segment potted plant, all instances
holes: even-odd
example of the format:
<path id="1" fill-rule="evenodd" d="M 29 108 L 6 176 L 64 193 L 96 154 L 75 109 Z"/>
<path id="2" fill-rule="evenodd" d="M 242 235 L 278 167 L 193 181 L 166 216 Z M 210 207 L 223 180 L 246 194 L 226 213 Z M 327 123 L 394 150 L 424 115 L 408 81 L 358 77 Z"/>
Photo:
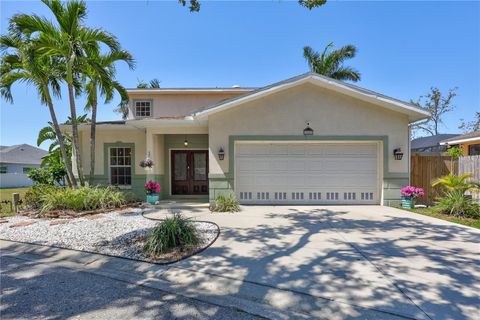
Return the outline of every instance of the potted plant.
<path id="1" fill-rule="evenodd" d="M 145 191 L 147 196 L 147 202 L 150 204 L 155 204 L 158 200 L 159 202 L 159 193 L 161 189 L 160 185 L 152 180 L 149 180 L 144 186 Z"/>
<path id="2" fill-rule="evenodd" d="M 416 199 L 419 198 L 423 197 L 425 193 L 424 192 L 423 188 L 412 186 L 406 186 L 401 189 L 402 196 L 401 205 L 402 203 L 402 208 L 406 208 L 411 209 L 415 207 Z"/>
<path id="3" fill-rule="evenodd" d="M 151 169 L 154 165 L 153 160 L 148 157 L 145 159 L 140 161 L 140 167 L 144 168 L 145 169 Z"/>

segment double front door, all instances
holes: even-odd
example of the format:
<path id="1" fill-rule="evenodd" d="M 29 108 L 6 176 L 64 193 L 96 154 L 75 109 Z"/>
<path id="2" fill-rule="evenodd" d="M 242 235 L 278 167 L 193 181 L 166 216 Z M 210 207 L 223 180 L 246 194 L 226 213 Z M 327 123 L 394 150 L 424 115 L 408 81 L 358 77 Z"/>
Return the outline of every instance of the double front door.
<path id="1" fill-rule="evenodd" d="M 208 194 L 208 150 L 171 150 L 171 177 L 172 195 L 204 195 Z"/>

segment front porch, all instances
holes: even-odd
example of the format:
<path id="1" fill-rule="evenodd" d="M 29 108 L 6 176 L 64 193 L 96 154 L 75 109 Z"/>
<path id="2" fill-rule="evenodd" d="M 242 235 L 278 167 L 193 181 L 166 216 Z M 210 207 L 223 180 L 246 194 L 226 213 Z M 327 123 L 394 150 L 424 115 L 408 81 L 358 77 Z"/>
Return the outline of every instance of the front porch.
<path id="1" fill-rule="evenodd" d="M 160 200 L 175 200 L 200 201 L 207 203 L 209 198 L 208 169 L 208 149 L 209 145 L 208 128 L 202 126 L 192 127 L 186 126 L 149 128 L 134 127 L 128 125 L 102 125 L 97 132 L 96 150 L 95 173 L 92 184 L 117 186 L 127 192 L 133 193 L 140 201 L 145 199 L 144 185 L 150 178 L 161 185 Z M 83 172 L 88 173 L 90 169 L 89 162 L 90 155 L 89 144 L 89 130 L 84 130 L 81 134 Z M 149 169 L 140 167 L 140 161 L 148 157 L 154 161 L 154 167 Z"/>
<path id="2" fill-rule="evenodd" d="M 208 178 L 208 134 L 157 134 L 153 133 L 149 135 L 147 131 L 146 154 L 153 160 L 154 164 L 153 168 L 147 170 L 143 169 L 145 176 L 144 182 L 151 179 L 161 184 L 161 199 L 208 201 L 209 197 Z M 143 185 L 140 193 L 143 195 Z"/>

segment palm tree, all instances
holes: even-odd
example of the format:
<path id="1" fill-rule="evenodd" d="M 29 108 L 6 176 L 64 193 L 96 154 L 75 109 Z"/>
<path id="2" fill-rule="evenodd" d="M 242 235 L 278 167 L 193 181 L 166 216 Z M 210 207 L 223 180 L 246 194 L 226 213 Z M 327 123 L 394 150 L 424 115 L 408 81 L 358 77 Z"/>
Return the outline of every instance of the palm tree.
<path id="1" fill-rule="evenodd" d="M 39 54 L 30 38 L 18 33 L 15 35 L 5 35 L 0 37 L 0 49 L 3 53 L 1 57 L 0 78 L 0 95 L 9 102 L 13 102 L 13 97 L 11 91 L 12 85 L 17 82 L 25 82 L 36 88 L 42 104 L 46 105 L 49 109 L 53 131 L 56 137 L 67 173 L 70 180 L 75 186 L 76 180 L 71 167 L 68 156 L 63 135 L 62 135 L 56 115 L 52 99 L 52 95 L 56 97 L 61 97 L 60 86 L 60 82 L 64 74 L 64 70 L 59 67 L 58 59 Z"/>
<path id="2" fill-rule="evenodd" d="M 48 148 L 48 154 L 42 157 L 42 161 L 39 167 L 43 167 L 55 165 L 62 165 L 66 169 L 62 162 L 60 161 L 63 157 L 62 158 L 59 142 L 56 135 L 53 123 L 49 121 L 47 126 L 44 127 L 39 131 L 37 139 L 37 146 L 39 146 L 43 143 L 47 141 L 51 142 Z M 71 141 L 71 137 L 66 134 L 63 136 L 64 140 L 64 143 L 67 155 L 67 160 L 71 166 L 72 150 Z M 87 114 L 82 115 L 77 118 L 77 123 L 87 123 L 91 120 L 87 118 Z M 66 179 L 69 187 L 73 187 L 71 180 L 67 174 Z M 71 117 L 68 117 L 68 120 L 63 124 L 71 124 Z"/>
<path id="3" fill-rule="evenodd" d="M 17 14 L 11 18 L 10 29 L 15 32 L 19 32 L 35 36 L 38 49 L 47 56 L 58 57 L 58 62 L 63 64 L 65 69 L 65 80 L 67 84 L 72 122 L 72 143 L 80 184 L 84 185 L 83 171 L 79 145 L 78 129 L 75 98 L 80 93 L 74 84 L 80 78 L 82 70 L 86 63 L 86 53 L 100 50 L 100 46 L 104 45 L 113 52 L 119 49 L 119 43 L 115 37 L 101 29 L 94 29 L 86 27 L 83 23 L 87 15 L 87 10 L 85 2 L 76 0 L 65 3 L 58 0 L 41 0 L 55 16 L 56 25 L 45 18 L 37 15 Z"/>
<path id="4" fill-rule="evenodd" d="M 137 88 L 142 89 L 159 88 L 160 88 L 160 82 L 157 78 L 153 78 L 155 79 L 150 80 L 150 82 L 139 81 L 137 85 Z"/>
<path id="5" fill-rule="evenodd" d="M 88 63 L 85 69 L 85 75 L 87 79 L 85 87 L 87 95 L 87 101 L 86 110 L 92 110 L 90 141 L 90 164 L 89 183 L 93 183 L 95 162 L 96 123 L 98 100 L 99 96 L 105 97 L 104 103 L 109 103 L 113 98 L 115 91 L 119 93 L 122 101 L 128 100 L 128 96 L 126 90 L 118 82 L 114 80 L 116 71 L 115 68 L 115 63 L 121 61 L 125 61 L 132 70 L 134 67 L 134 61 L 132 55 L 126 51 L 114 51 L 107 55 L 99 55 L 97 50 L 88 54 Z"/>
<path id="6" fill-rule="evenodd" d="M 338 80 L 349 80 L 355 82 L 359 81 L 361 77 L 360 72 L 351 67 L 342 65 L 346 59 L 354 58 L 357 50 L 355 46 L 351 45 L 347 45 L 338 49 L 333 49 L 333 42 L 330 42 L 325 48 L 321 54 L 308 46 L 304 47 L 304 57 L 307 61 L 310 70 L 319 74 Z"/>

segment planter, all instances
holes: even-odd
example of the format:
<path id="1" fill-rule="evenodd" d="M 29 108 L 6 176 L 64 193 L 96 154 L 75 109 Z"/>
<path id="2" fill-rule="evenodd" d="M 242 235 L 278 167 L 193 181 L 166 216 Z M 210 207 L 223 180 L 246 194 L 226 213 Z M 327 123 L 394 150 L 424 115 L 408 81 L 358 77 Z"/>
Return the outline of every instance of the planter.
<path id="1" fill-rule="evenodd" d="M 414 198 L 410 197 L 402 196 L 402 198 L 401 202 L 402 208 L 413 209 L 415 206 L 415 202 L 416 202 Z"/>
<path id="2" fill-rule="evenodd" d="M 160 195 L 157 193 L 153 193 L 151 194 L 147 194 L 147 201 L 148 203 L 153 205 L 154 204 L 158 201 L 159 201 Z"/>

